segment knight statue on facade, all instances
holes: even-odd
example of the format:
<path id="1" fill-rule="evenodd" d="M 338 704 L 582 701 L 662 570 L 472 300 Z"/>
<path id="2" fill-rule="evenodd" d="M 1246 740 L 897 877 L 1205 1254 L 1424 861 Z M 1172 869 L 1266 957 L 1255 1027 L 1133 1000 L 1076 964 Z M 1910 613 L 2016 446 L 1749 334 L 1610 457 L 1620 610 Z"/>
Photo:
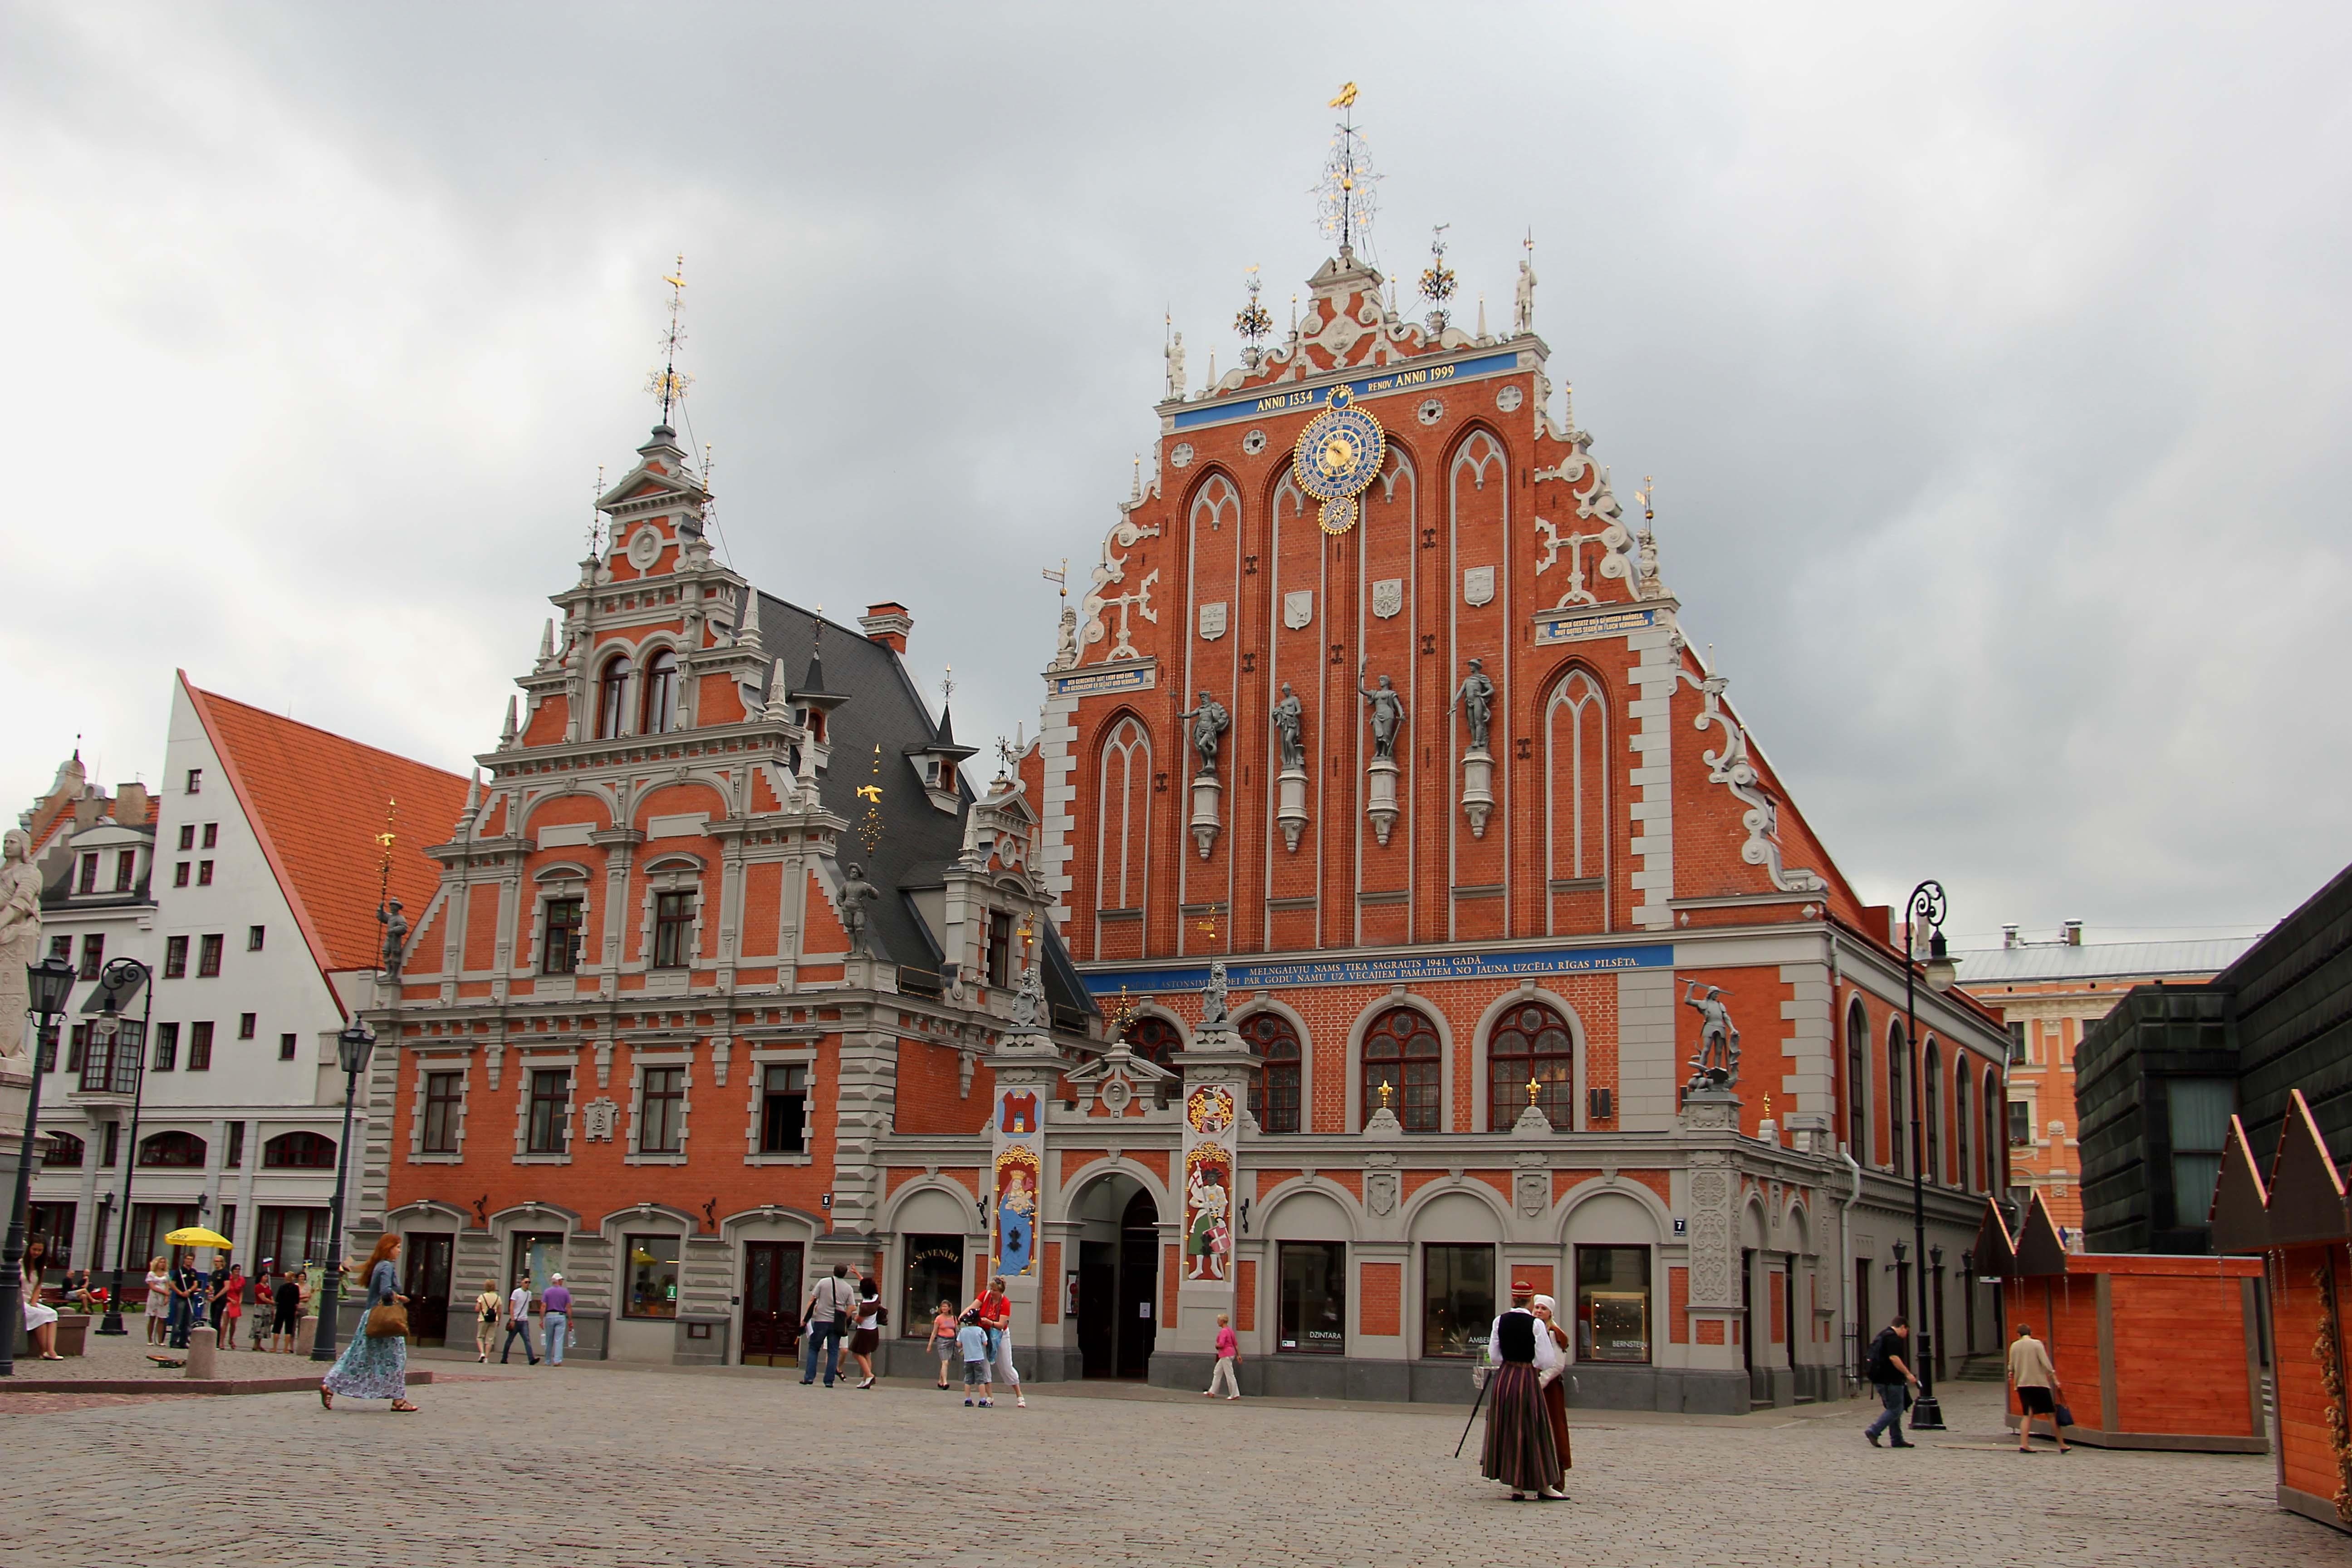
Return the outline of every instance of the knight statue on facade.
<path id="1" fill-rule="evenodd" d="M 1697 994 L 1701 983 L 1686 980 L 1684 1002 L 1698 1012 L 1702 1019 L 1700 1048 L 1689 1062 L 1694 1074 L 1685 1087 L 1685 1093 L 1704 1089 L 1729 1090 L 1738 1081 L 1740 1037 L 1721 997 L 1726 994 L 1718 986 L 1705 986 L 1703 994 Z"/>
<path id="2" fill-rule="evenodd" d="M 402 903 L 396 897 L 379 909 L 377 918 L 384 929 L 381 967 L 384 978 L 393 981 L 400 979 L 404 964 L 405 942 L 410 927 L 404 915 Z"/>
<path id="3" fill-rule="evenodd" d="M 880 890 L 864 879 L 863 866 L 853 862 L 845 868 L 841 894 L 841 918 L 850 941 L 850 952 L 856 955 L 873 956 L 870 940 L 870 917 L 866 905 L 881 898 Z"/>
<path id="4" fill-rule="evenodd" d="M 1223 959 L 1218 958 L 1212 961 L 1208 983 L 1203 991 L 1202 1015 L 1201 1027 L 1206 1029 L 1229 1027 L 1231 1023 L 1227 973 Z"/>

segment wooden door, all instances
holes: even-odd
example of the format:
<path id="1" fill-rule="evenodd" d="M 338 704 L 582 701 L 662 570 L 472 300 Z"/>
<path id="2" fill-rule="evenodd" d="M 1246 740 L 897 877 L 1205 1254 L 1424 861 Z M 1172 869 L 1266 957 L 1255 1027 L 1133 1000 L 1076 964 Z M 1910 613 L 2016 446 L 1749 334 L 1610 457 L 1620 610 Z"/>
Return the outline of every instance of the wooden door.
<path id="1" fill-rule="evenodd" d="M 799 1314 L 803 1248 L 800 1242 L 746 1242 L 745 1247 L 741 1363 L 749 1365 L 790 1365 L 795 1360 L 801 1330 Z"/>
<path id="2" fill-rule="evenodd" d="M 453 1233 L 411 1233 L 404 1238 L 405 1273 L 403 1293 L 407 1296 L 411 1342 L 420 1346 L 438 1346 L 446 1343 L 454 1252 Z"/>

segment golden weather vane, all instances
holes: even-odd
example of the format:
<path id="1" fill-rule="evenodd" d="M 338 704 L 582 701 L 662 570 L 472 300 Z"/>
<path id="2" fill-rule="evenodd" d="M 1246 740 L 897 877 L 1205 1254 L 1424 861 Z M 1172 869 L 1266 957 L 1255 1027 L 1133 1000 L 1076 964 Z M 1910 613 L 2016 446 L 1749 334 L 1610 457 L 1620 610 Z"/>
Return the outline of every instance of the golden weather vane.
<path id="1" fill-rule="evenodd" d="M 1347 82 L 1327 106 L 1343 109 L 1343 113 L 1320 181 L 1316 188 L 1323 228 L 1339 241 L 1343 255 L 1351 253 L 1353 242 L 1370 228 L 1375 214 L 1373 188 L 1381 178 L 1373 171 L 1363 145 L 1365 138 L 1352 123 L 1352 108 L 1359 95 L 1356 82 Z"/>
<path id="2" fill-rule="evenodd" d="M 856 791 L 856 795 L 871 802 L 878 802 L 882 792 L 878 785 L 871 784 L 858 785 Z"/>
<path id="3" fill-rule="evenodd" d="M 673 288 L 668 326 L 658 342 L 666 356 L 663 367 L 648 374 L 647 392 L 659 399 L 662 406 L 662 424 L 667 426 L 674 405 L 683 400 L 693 377 L 678 374 L 675 368 L 677 347 L 687 340 L 681 322 L 684 281 L 682 252 L 677 258 L 676 273 L 664 276 L 662 280 Z"/>

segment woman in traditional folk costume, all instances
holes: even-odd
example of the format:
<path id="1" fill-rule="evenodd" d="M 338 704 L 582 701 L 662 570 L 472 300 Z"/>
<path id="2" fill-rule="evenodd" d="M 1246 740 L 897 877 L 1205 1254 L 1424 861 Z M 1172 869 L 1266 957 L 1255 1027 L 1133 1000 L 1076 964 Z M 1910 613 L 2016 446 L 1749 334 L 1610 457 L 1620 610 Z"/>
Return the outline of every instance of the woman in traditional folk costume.
<path id="1" fill-rule="evenodd" d="M 1496 1319 L 1490 1334 L 1489 1355 L 1495 1364 L 1489 1386 L 1488 1419 L 1482 1449 L 1481 1474 L 1510 1487 L 1513 1500 L 1522 1500 L 1530 1491 L 1544 1499 L 1564 1499 L 1564 1470 L 1541 1393 L 1543 1373 L 1557 1373 L 1562 1363 L 1560 1352 L 1546 1325 L 1529 1310 L 1533 1288 L 1522 1280 L 1513 1282 L 1511 1309 Z"/>
<path id="2" fill-rule="evenodd" d="M 1549 1372 L 1539 1374 L 1543 1402 L 1555 1440 L 1556 1447 L 1563 1471 L 1573 1465 L 1567 1418 L 1565 1382 L 1569 1335 L 1557 1321 L 1557 1302 L 1546 1294 L 1533 1298 L 1532 1311 L 1549 1332 L 1560 1357 L 1559 1364 Z"/>

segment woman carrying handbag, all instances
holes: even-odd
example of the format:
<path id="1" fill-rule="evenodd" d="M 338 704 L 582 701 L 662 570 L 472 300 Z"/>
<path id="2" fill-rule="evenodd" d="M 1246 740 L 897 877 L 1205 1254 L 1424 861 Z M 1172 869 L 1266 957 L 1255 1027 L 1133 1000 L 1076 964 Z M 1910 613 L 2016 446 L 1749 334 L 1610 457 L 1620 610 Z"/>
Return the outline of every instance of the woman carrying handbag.
<path id="1" fill-rule="evenodd" d="M 336 1393 L 349 1397 L 390 1399 L 393 1412 L 415 1412 L 418 1407 L 404 1398 L 407 1321 L 404 1298 L 398 1294 L 394 1262 L 402 1242 L 396 1234 L 387 1233 L 379 1238 L 365 1265 L 356 1272 L 367 1281 L 367 1311 L 362 1332 L 354 1337 L 320 1385 L 322 1405 L 331 1410 Z"/>

